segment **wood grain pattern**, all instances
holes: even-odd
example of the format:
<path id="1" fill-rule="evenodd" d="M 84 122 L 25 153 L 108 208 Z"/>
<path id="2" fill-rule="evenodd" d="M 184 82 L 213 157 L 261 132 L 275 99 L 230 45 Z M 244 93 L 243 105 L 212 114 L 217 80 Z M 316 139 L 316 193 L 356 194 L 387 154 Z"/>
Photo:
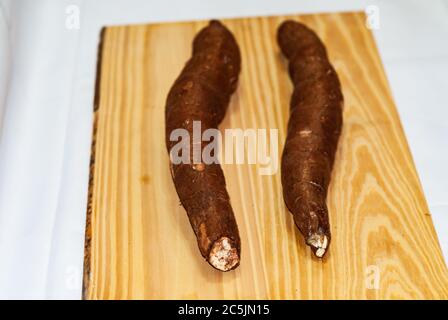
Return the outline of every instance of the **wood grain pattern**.
<path id="1" fill-rule="evenodd" d="M 201 257 L 185 211 L 180 205 L 169 172 L 168 157 L 164 143 L 164 111 L 166 95 L 190 54 L 193 36 L 208 22 L 176 23 L 105 28 L 101 61 L 98 109 L 96 113 L 96 142 L 93 155 L 90 210 L 86 244 L 85 299 L 395 299 L 448 298 L 448 275 L 428 209 L 372 35 L 365 26 L 363 13 L 338 14 L 240 19 L 223 21 L 234 33 L 241 47 L 243 63 L 240 85 L 221 128 L 279 128 L 279 154 L 282 151 L 292 85 L 275 39 L 276 29 L 285 18 L 293 18 L 304 22 L 316 31 L 326 43 L 330 58 L 340 76 L 346 101 L 344 113 L 345 123 L 328 200 L 333 237 L 331 250 L 323 262 L 316 259 L 305 245 L 284 205 L 279 174 L 271 176 L 259 176 L 257 165 L 227 165 L 223 167 L 242 239 L 242 263 L 237 271 L 225 274 L 215 271 Z M 378 288 L 372 288 L 371 280 L 376 271 L 379 275 Z"/>

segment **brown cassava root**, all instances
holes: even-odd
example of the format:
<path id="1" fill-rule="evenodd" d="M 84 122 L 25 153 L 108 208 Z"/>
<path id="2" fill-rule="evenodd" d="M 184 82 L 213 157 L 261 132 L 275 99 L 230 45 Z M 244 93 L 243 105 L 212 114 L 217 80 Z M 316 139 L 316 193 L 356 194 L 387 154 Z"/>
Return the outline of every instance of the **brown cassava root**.
<path id="1" fill-rule="evenodd" d="M 294 90 L 290 105 L 290 116 L 287 137 L 282 158 L 282 180 L 284 199 L 289 210 L 293 215 L 295 223 L 316 256 L 322 258 L 328 250 L 331 239 L 330 226 L 326 199 L 339 138 L 342 126 L 342 120 L 343 97 L 339 80 L 335 71 L 328 59 L 326 50 L 323 44 L 315 33 L 304 25 L 293 21 L 286 21 L 279 28 L 277 36 L 279 45 L 284 55 L 289 60 L 289 73 L 294 86 Z"/>
<path id="2" fill-rule="evenodd" d="M 231 96 L 236 89 L 240 70 L 241 61 L 239 48 L 231 32 L 222 24 L 218 21 L 211 21 L 207 27 L 201 30 L 194 40 L 192 56 L 173 85 L 169 93 L 166 104 L 166 143 L 169 153 L 177 141 L 170 141 L 170 134 L 177 129 L 185 129 L 193 136 L 193 121 L 200 121 L 202 133 L 208 129 L 214 129 L 218 127 L 225 115 Z M 227 190 L 224 174 L 219 164 L 194 163 L 193 152 L 190 152 L 190 163 L 171 164 L 172 177 L 181 202 L 187 213 L 191 224 L 197 238 L 199 248 L 202 255 L 212 266 L 221 271 L 229 271 L 235 269 L 240 263 L 241 246 L 239 233 Z M 205 142 L 201 142 L 202 151 L 207 145 Z M 190 142 L 190 150 L 193 150 L 193 142 Z"/>

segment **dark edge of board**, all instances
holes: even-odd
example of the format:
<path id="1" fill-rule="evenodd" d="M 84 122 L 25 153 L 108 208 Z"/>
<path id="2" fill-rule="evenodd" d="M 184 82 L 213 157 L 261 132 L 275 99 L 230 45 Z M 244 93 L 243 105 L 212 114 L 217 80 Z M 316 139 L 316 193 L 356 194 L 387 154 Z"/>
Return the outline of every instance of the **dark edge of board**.
<path id="1" fill-rule="evenodd" d="M 102 60 L 104 41 L 106 29 L 104 26 L 101 30 L 99 40 L 97 61 L 96 72 L 95 93 L 94 97 L 93 114 L 92 134 L 91 151 L 89 169 L 89 178 L 86 217 L 84 251 L 84 266 L 83 273 L 82 296 L 83 301 L 88 299 L 88 292 L 91 279 L 91 247 L 92 233 L 91 226 L 92 206 L 93 186 L 95 162 L 98 118 L 98 112 L 100 100 L 101 73 L 102 69 Z"/>

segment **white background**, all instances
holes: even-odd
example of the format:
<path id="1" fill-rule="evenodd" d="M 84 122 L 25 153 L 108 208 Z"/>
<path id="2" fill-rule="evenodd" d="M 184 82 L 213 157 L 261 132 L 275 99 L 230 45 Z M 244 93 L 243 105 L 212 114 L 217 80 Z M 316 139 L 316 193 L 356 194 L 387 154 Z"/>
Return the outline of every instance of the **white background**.
<path id="1" fill-rule="evenodd" d="M 0 298 L 57 298 L 80 299 L 81 293 L 84 231 L 91 135 L 92 105 L 94 90 L 97 47 L 100 28 L 104 25 L 208 18 L 356 10 L 363 10 L 369 5 L 377 5 L 380 9 L 380 29 L 375 31 L 375 36 L 418 170 L 445 256 L 448 257 L 448 177 L 447 162 L 448 112 L 447 108 L 448 76 L 448 0 L 331 1 L 241 0 L 214 1 L 88 0 L 0 0 L 0 118 L 4 118 L 0 133 Z M 80 8 L 80 30 L 66 29 L 67 7 L 73 4 Z"/>

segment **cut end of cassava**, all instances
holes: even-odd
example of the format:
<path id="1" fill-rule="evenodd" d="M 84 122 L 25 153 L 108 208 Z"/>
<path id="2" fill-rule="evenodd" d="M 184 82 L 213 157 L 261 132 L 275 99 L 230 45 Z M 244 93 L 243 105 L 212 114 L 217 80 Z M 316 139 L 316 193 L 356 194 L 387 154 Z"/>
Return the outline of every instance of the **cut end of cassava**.
<path id="1" fill-rule="evenodd" d="M 234 242 L 230 239 L 226 237 L 223 237 L 215 242 L 210 252 L 209 258 L 208 260 L 211 265 L 218 270 L 225 272 L 230 271 L 234 269 L 239 265 L 240 259 L 238 249 L 234 246 Z"/>
<path id="2" fill-rule="evenodd" d="M 327 250 L 329 244 L 329 240 L 327 236 L 320 234 L 316 234 L 318 233 L 312 235 L 308 238 L 307 243 L 310 246 L 316 257 L 321 258 L 323 258 Z"/>

